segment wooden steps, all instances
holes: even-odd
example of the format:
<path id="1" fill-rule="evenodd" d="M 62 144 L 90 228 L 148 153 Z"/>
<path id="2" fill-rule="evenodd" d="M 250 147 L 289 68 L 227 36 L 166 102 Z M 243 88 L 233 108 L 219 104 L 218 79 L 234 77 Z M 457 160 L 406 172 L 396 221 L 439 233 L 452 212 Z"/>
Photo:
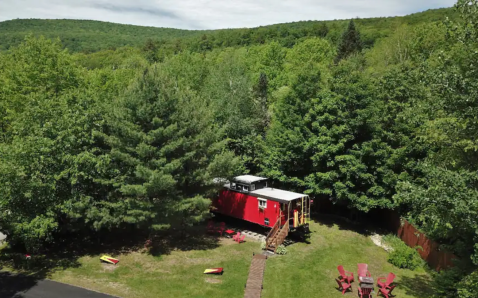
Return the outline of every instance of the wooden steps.
<path id="1" fill-rule="evenodd" d="M 245 291 L 244 298 L 260 298 L 262 289 L 263 278 L 267 256 L 263 255 L 254 255 L 250 267 L 248 279 L 245 286 Z"/>
<path id="2" fill-rule="evenodd" d="M 286 223 L 281 229 L 280 224 L 280 217 L 270 232 L 266 239 L 266 248 L 267 250 L 275 253 L 277 249 L 278 246 L 282 244 L 287 236 L 289 231 L 289 227 Z"/>

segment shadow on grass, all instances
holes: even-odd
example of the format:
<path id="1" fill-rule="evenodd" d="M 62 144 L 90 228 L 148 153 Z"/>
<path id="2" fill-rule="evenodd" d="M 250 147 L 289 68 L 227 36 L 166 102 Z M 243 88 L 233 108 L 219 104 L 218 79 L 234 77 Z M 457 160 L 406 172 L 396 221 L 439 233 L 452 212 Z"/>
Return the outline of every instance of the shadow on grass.
<path id="1" fill-rule="evenodd" d="M 7 247 L 0 250 L 0 284 L 7 283 L 15 277 L 19 279 L 24 287 L 33 286 L 37 281 L 48 277 L 55 272 L 64 270 L 68 268 L 76 268 L 81 266 L 79 259 L 85 256 L 98 257 L 104 254 L 114 257 L 123 254 L 140 251 L 157 256 L 170 253 L 175 250 L 206 250 L 215 248 L 219 246 L 219 235 L 206 235 L 206 223 L 191 228 L 180 230 L 169 230 L 157 235 L 150 250 L 145 249 L 145 243 L 149 235 L 140 231 L 131 230 L 127 231 L 123 230 L 109 233 L 82 235 L 73 235 L 63 237 L 49 247 L 38 253 L 31 253 L 23 250 Z M 11 270 L 22 275 L 10 275 L 4 270 Z M 26 259 L 26 253 L 32 256 Z"/>
<path id="2" fill-rule="evenodd" d="M 346 230 L 355 232 L 365 236 L 370 236 L 376 233 L 386 234 L 388 232 L 379 227 L 369 224 L 357 222 L 352 221 L 346 218 L 340 216 L 327 214 L 313 214 L 311 217 L 312 220 L 320 224 L 328 227 L 332 227 L 337 226 L 341 230 Z"/>
<path id="3" fill-rule="evenodd" d="M 177 250 L 181 251 L 198 250 L 208 250 L 216 248 L 219 246 L 219 234 L 206 234 L 206 225 L 199 225 L 181 231 L 173 230 L 155 235 L 152 240 L 152 246 L 149 250 L 149 253 L 154 256 L 169 254 L 173 251 Z"/>
<path id="4" fill-rule="evenodd" d="M 430 276 L 420 275 L 416 275 L 415 277 L 411 277 L 403 276 L 400 277 L 400 282 L 395 282 L 394 284 L 408 295 L 416 297 L 432 297 L 436 291 L 433 280 Z"/>
<path id="5" fill-rule="evenodd" d="M 226 228 L 232 229 L 236 232 L 240 232 L 247 231 L 255 233 L 260 235 L 267 236 L 271 229 L 270 227 L 265 227 L 260 225 L 256 223 L 248 222 L 248 221 L 219 214 L 216 214 L 214 220 L 216 222 L 223 222 L 226 224 Z M 290 232 L 285 240 L 284 239 L 283 245 L 287 247 L 288 246 L 293 244 L 299 242 L 310 244 L 310 235 L 307 233 L 305 233 L 301 230 L 294 232 Z"/>

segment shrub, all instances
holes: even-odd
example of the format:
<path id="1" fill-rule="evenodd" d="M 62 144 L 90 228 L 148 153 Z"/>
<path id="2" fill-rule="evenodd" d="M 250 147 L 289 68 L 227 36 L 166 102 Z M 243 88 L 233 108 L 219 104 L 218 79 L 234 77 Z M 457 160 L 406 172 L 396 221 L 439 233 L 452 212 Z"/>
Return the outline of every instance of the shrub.
<path id="1" fill-rule="evenodd" d="M 265 250 L 266 248 L 266 241 L 262 241 L 261 244 L 261 250 Z"/>
<path id="2" fill-rule="evenodd" d="M 417 248 L 422 249 L 421 247 L 412 248 L 408 247 L 405 243 L 395 236 L 384 236 L 384 241 L 393 248 L 388 257 L 388 262 L 400 268 L 403 268 L 413 270 L 423 265 L 423 261 L 417 251 Z"/>
<path id="3" fill-rule="evenodd" d="M 281 255 L 286 255 L 288 251 L 287 252 L 287 248 L 283 245 L 279 245 L 276 250 L 276 254 Z"/>
<path id="4" fill-rule="evenodd" d="M 463 298 L 474 298 L 478 297 L 478 270 L 475 270 L 475 271 L 468 275 L 459 282 L 457 286 L 458 297 Z"/>

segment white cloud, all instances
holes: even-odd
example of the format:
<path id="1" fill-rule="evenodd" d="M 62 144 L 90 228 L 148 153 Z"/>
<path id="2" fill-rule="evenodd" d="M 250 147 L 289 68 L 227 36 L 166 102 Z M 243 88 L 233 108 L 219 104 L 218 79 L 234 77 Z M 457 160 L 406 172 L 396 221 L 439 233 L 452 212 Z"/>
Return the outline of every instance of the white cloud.
<path id="1" fill-rule="evenodd" d="M 0 21 L 19 18 L 56 18 L 87 19 L 139 25 L 188 29 L 210 29 L 248 27 L 304 20 L 322 20 L 341 19 L 359 17 L 363 18 L 368 17 L 392 16 L 403 15 L 432 8 L 451 7 L 457 0 L 329 0 L 297 0 L 293 1 L 279 0 L 40 0 L 0 0 Z"/>

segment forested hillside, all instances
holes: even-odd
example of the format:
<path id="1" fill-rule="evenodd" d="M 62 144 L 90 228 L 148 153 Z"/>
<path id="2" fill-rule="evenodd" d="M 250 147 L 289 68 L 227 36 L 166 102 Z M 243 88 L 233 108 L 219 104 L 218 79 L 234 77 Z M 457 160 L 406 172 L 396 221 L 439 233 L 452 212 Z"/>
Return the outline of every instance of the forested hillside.
<path id="1" fill-rule="evenodd" d="M 79 20 L 54 20 L 20 19 L 0 22 L 0 50 L 5 50 L 18 45 L 23 41 L 25 35 L 32 34 L 36 36 L 42 35 L 48 38 L 60 38 L 64 46 L 73 52 L 93 52 L 101 50 L 114 49 L 125 46 L 137 46 L 145 44 L 150 39 L 167 48 L 201 51 L 219 47 L 244 46 L 263 43 L 274 40 L 284 46 L 291 47 L 300 39 L 314 36 L 321 37 L 326 37 L 334 43 L 338 41 L 344 28 L 348 25 L 346 20 L 326 21 L 308 21 L 280 24 L 248 29 L 198 30 L 183 30 L 167 28 L 159 28 L 117 24 L 97 21 Z M 449 8 L 431 10 L 402 17 L 360 19 L 356 20 L 357 24 L 361 29 L 364 44 L 369 47 L 379 38 L 388 36 L 399 26 L 404 24 L 413 25 L 443 20 L 447 16 L 454 19 L 457 14 Z"/>
<path id="2" fill-rule="evenodd" d="M 478 1 L 459 0 L 454 10 L 437 10 L 401 18 L 322 22 L 304 22 L 253 29 L 223 30 L 182 39 L 137 41 L 139 45 L 88 53 L 81 46 L 69 52 L 61 42 L 29 35 L 19 45 L 0 52 L 0 227 L 11 245 L 35 251 L 42 250 L 71 234 L 87 237 L 95 233 L 128 228 L 150 232 L 192 225 L 207 218 L 210 199 L 219 187 L 212 182 L 215 177 L 227 178 L 246 172 L 270 177 L 277 186 L 310 194 L 316 201 L 329 200 L 342 207 L 366 213 L 378 209 L 394 209 L 446 249 L 461 259 L 455 268 L 437 275 L 436 287 L 439 297 L 472 298 L 478 293 L 478 83 L 478 56 Z M 92 50 L 104 49 L 99 42 Z M 181 31 L 167 31 L 172 36 Z"/>
<path id="3" fill-rule="evenodd" d="M 68 48 L 71 52 L 92 52 L 104 49 L 113 49 L 125 46 L 136 46 L 144 44 L 149 38 L 164 39 L 182 38 L 188 36 L 198 35 L 200 31 L 193 31 L 177 29 L 148 27 L 118 24 L 106 22 L 86 20 L 68 20 L 64 19 L 52 20 L 28 19 L 17 19 L 8 21 L 0 22 L 0 50 L 8 49 L 21 43 L 26 35 L 31 34 L 38 36 L 42 35 L 48 38 L 60 38 L 64 47 Z"/>

